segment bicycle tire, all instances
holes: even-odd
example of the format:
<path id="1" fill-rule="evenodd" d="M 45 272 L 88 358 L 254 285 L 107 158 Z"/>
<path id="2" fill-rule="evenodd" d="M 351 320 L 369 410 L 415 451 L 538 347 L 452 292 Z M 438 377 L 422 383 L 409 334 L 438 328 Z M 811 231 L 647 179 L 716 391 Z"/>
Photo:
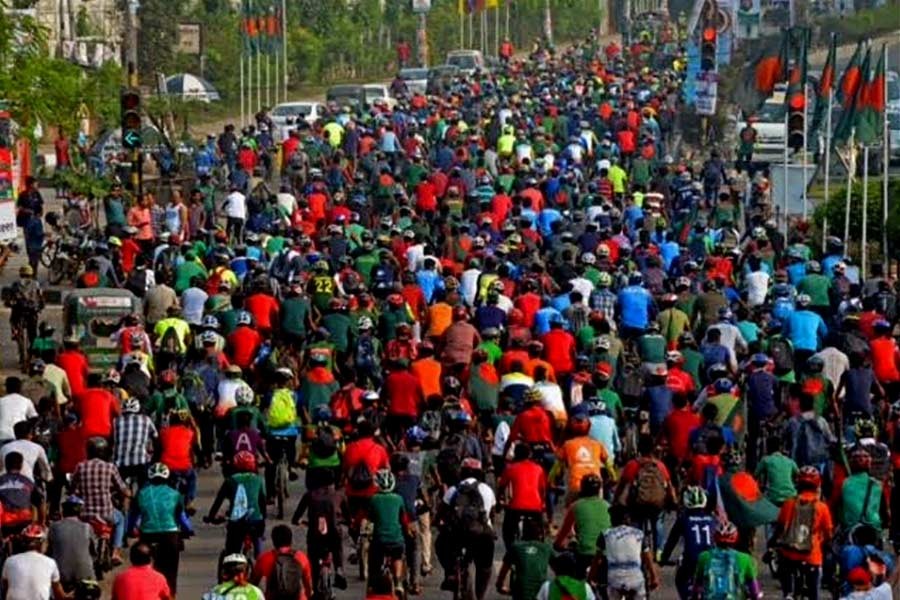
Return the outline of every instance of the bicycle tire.
<path id="1" fill-rule="evenodd" d="M 289 478 L 287 460 L 283 456 L 276 465 L 275 476 L 275 487 L 277 511 L 277 517 L 279 520 L 284 518 L 284 505 L 288 495 L 288 491 L 287 487 Z"/>

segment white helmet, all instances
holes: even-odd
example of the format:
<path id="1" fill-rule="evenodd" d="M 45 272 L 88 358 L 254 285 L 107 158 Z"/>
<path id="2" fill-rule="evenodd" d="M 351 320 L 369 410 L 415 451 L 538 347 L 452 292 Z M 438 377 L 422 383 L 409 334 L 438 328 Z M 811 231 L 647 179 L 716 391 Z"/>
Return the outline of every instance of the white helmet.
<path id="1" fill-rule="evenodd" d="M 373 322 L 371 318 L 367 316 L 361 316 L 358 320 L 358 329 L 363 330 L 368 330 L 373 328 L 374 326 Z"/>
<path id="2" fill-rule="evenodd" d="M 239 386 L 235 391 L 235 401 L 238 406 L 248 406 L 252 404 L 254 399 L 254 393 L 252 389 L 249 385 L 244 384 Z"/>
<path id="3" fill-rule="evenodd" d="M 168 479 L 170 476 L 170 470 L 165 464 L 161 463 L 154 463 L 149 467 L 148 472 L 148 479 L 157 479 L 155 478 Z"/>
<path id="4" fill-rule="evenodd" d="M 589 252 L 585 252 L 581 257 L 581 262 L 587 265 L 592 265 L 596 263 L 596 257 L 593 253 Z"/>

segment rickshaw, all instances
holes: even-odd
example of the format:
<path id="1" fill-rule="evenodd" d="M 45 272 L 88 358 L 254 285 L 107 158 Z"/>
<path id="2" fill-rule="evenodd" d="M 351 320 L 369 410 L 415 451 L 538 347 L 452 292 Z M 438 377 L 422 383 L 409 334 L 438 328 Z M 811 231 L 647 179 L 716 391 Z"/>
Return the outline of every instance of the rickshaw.
<path id="1" fill-rule="evenodd" d="M 120 327 L 122 319 L 127 315 L 141 312 L 141 300 L 128 290 L 108 288 L 75 289 L 63 297 L 63 329 L 65 338 L 74 337 L 79 339 L 82 349 L 87 356 L 92 370 L 103 372 L 116 365 L 120 355 L 118 345 L 110 338 Z"/>

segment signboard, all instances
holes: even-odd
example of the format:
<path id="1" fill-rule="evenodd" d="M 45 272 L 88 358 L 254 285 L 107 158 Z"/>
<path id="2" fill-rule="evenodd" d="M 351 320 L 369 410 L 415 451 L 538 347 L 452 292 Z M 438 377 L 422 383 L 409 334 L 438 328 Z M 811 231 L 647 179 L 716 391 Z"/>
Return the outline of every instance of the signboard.
<path id="1" fill-rule="evenodd" d="M 707 72 L 697 74 L 696 81 L 696 97 L 695 104 L 697 114 L 707 116 L 715 114 L 717 101 L 717 90 L 718 78 L 715 73 Z"/>
<path id="2" fill-rule="evenodd" d="M 720 67 L 730 63 L 734 43 L 735 29 L 736 0 L 717 0 L 715 18 L 715 25 L 718 31 L 717 50 L 717 63 Z"/>
<path id="3" fill-rule="evenodd" d="M 8 147 L 0 147 L 0 242 L 9 242 L 15 240 L 17 236 L 15 201 L 15 189 L 13 175 L 15 169 L 12 152 Z"/>
<path id="4" fill-rule="evenodd" d="M 745 40 L 754 40 L 759 38 L 759 32 L 761 16 L 761 4 L 760 0 L 739 0 L 737 12 L 737 21 L 735 31 L 737 35 L 737 39 Z"/>
<path id="5" fill-rule="evenodd" d="M 201 54 L 201 27 L 199 23 L 183 23 L 178 25 L 177 36 L 176 49 L 179 53 L 197 55 Z"/>
<path id="6" fill-rule="evenodd" d="M 417 14 L 426 13 L 430 11 L 431 7 L 431 0 L 412 0 L 412 12 Z"/>
<path id="7" fill-rule="evenodd" d="M 696 101 L 696 81 L 697 77 L 700 72 L 700 49 L 695 39 L 692 37 L 686 41 L 686 66 L 685 79 L 683 87 L 683 98 L 685 103 L 690 106 L 694 105 Z"/>

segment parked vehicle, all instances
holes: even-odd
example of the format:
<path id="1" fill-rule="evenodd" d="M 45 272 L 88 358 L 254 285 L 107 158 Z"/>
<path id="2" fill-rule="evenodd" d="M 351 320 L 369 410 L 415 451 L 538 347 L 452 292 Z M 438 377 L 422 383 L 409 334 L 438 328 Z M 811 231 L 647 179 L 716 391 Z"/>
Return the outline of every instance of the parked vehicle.
<path id="1" fill-rule="evenodd" d="M 376 104 L 380 103 L 392 109 L 396 104 L 396 99 L 391 96 L 388 86 L 383 84 L 372 83 L 363 85 L 364 106 L 370 107 Z"/>
<path id="2" fill-rule="evenodd" d="M 336 85 L 329 88 L 326 93 L 326 101 L 329 103 L 334 103 L 340 106 L 349 106 L 354 107 L 365 104 L 365 93 L 362 85 L 352 84 L 345 84 L 341 85 Z"/>
<path id="3" fill-rule="evenodd" d="M 427 88 L 429 68 L 406 68 L 400 70 L 398 76 L 405 82 L 407 89 L 410 94 L 418 93 L 425 94 Z"/>
<path id="4" fill-rule="evenodd" d="M 63 298 L 63 328 L 65 336 L 76 336 L 80 341 L 81 347 L 87 355 L 92 370 L 104 372 L 115 365 L 119 357 L 119 349 L 110 336 L 119 329 L 121 321 L 128 314 L 141 313 L 141 301 L 131 291 L 115 288 L 90 288 L 74 290 Z"/>
<path id="5" fill-rule="evenodd" d="M 485 66 L 485 60 L 480 50 L 456 50 L 448 52 L 447 56 L 446 63 L 458 67 L 461 73 L 467 75 L 471 75 L 477 70 L 483 70 Z"/>
<path id="6" fill-rule="evenodd" d="M 444 64 L 435 66 L 428 69 L 426 85 L 426 94 L 433 95 L 438 95 L 449 89 L 452 85 L 455 78 L 459 75 L 460 71 L 457 66 Z"/>
<path id="7" fill-rule="evenodd" d="M 323 104 L 316 102 L 300 101 L 298 102 L 288 102 L 276 105 L 271 111 L 270 116 L 274 126 L 276 139 L 283 139 L 287 137 L 287 132 L 299 123 L 304 122 L 311 125 L 324 116 L 325 108 Z"/>

